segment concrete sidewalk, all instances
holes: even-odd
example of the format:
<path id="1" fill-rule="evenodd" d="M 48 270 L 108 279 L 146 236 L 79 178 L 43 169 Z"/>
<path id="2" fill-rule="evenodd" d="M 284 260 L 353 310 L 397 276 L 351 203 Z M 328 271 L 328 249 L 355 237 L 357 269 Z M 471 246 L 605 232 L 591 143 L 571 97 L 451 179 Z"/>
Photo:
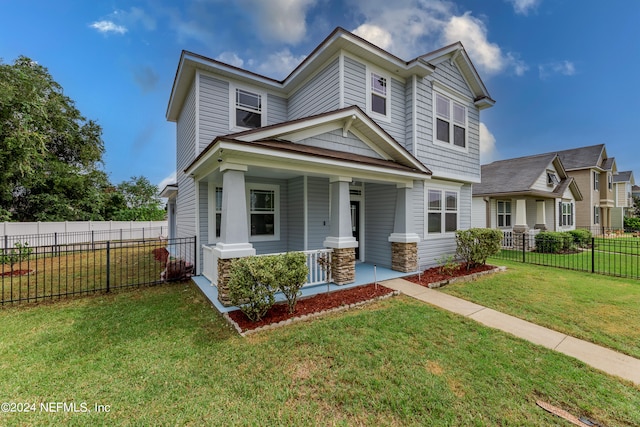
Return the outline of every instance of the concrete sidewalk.
<path id="1" fill-rule="evenodd" d="M 472 319 L 487 326 L 507 332 L 513 335 L 531 342 L 573 357 L 597 369 L 633 382 L 640 386 L 640 360 L 614 351 L 523 320 L 441 292 L 421 286 L 400 278 L 381 282 L 383 286 L 399 291 L 407 295 L 430 304 Z"/>

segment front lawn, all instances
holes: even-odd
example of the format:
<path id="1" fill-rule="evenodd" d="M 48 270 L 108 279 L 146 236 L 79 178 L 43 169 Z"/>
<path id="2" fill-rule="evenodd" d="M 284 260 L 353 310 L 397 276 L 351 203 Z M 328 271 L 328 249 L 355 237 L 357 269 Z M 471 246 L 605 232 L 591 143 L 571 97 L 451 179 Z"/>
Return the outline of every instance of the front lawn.
<path id="1" fill-rule="evenodd" d="M 510 425 L 545 426 L 565 423 L 535 405 L 537 398 L 608 426 L 640 424 L 640 388 L 594 370 L 575 360 L 406 297 L 396 297 L 367 307 L 242 338 L 232 330 L 191 285 L 173 284 L 36 306 L 12 307 L 0 310 L 0 393 L 3 402 L 44 402 L 85 403 L 89 409 L 108 406 L 108 412 L 0 413 L 0 425 L 331 425 Z"/>
<path id="2" fill-rule="evenodd" d="M 625 279 L 507 261 L 500 259 L 490 259 L 488 263 L 507 266 L 506 272 L 465 283 L 458 283 L 447 286 L 442 291 L 585 340 L 640 358 L 640 281 L 633 279 Z"/>

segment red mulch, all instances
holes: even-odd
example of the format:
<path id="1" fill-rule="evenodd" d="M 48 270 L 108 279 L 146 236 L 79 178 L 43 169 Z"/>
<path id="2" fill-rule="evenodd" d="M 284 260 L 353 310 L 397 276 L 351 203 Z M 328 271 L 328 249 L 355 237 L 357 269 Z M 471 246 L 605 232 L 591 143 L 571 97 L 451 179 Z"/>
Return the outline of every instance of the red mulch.
<path id="1" fill-rule="evenodd" d="M 0 272 L 0 277 L 5 276 L 18 276 L 27 275 L 34 271 L 32 270 L 16 270 L 12 271 L 9 271 L 1 273 Z"/>
<path id="2" fill-rule="evenodd" d="M 243 332 L 292 318 L 319 312 L 372 299 L 392 293 L 393 290 L 380 285 L 369 284 L 349 289 L 335 291 L 316 295 L 306 298 L 298 300 L 295 312 L 289 315 L 288 306 L 286 302 L 275 304 L 267 313 L 264 318 L 257 322 L 252 322 L 239 310 L 233 311 L 228 313 L 231 318 L 237 323 Z"/>
<path id="3" fill-rule="evenodd" d="M 442 272 L 440 267 L 435 267 L 425 270 L 419 277 L 418 275 L 407 277 L 405 279 L 414 283 L 427 287 L 429 284 L 458 277 L 464 276 L 479 272 L 486 271 L 496 268 L 495 266 L 489 265 L 481 265 L 467 270 L 465 264 L 461 264 L 458 268 L 449 275 Z"/>

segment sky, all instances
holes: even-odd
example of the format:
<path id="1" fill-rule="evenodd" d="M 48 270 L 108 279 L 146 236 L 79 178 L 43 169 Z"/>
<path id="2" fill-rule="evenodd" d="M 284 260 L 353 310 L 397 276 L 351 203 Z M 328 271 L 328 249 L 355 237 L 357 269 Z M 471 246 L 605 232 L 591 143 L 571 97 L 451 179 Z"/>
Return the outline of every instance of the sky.
<path id="1" fill-rule="evenodd" d="M 481 163 L 583 146 L 605 143 L 608 155 L 615 157 L 619 171 L 632 170 L 640 182 L 640 151 L 638 147 L 640 52 L 640 0 L 471 0 L 449 1 L 419 0 L 186 0 L 96 1 L 74 0 L 0 0 L 0 60 L 9 65 L 21 54 L 45 66 L 85 117 L 102 125 L 105 148 L 104 167 L 114 185 L 140 174 L 161 187 L 175 180 L 175 124 L 167 121 L 165 114 L 181 51 L 186 50 L 282 80 L 339 25 L 407 61 L 461 40 L 496 105 L 481 112 Z"/>

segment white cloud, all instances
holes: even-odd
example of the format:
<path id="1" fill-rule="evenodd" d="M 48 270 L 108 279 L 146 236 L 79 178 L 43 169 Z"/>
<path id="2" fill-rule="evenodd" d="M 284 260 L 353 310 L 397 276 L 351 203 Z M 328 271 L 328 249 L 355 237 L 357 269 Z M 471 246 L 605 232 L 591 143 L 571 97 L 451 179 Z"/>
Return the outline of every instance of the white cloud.
<path id="1" fill-rule="evenodd" d="M 177 176 L 175 171 L 174 171 L 166 177 L 159 183 L 157 187 L 158 187 L 159 191 L 162 191 L 167 185 L 172 184 L 176 184 L 177 180 Z"/>
<path id="2" fill-rule="evenodd" d="M 537 8 L 541 0 L 508 0 L 508 2 L 512 4 L 516 13 L 522 15 L 528 15 L 529 12 Z"/>
<path id="3" fill-rule="evenodd" d="M 479 132 L 480 138 L 480 160 L 481 164 L 491 163 L 496 157 L 497 153 L 496 146 L 496 140 L 494 136 L 483 122 L 480 122 Z"/>
<path id="4" fill-rule="evenodd" d="M 239 57 L 236 53 L 232 52 L 222 52 L 216 59 L 227 64 L 232 65 L 239 68 L 243 67 L 244 63 L 244 60 Z"/>
<path id="5" fill-rule="evenodd" d="M 390 33 L 384 29 L 376 25 L 372 24 L 363 24 L 356 28 L 353 33 L 366 40 L 381 48 L 386 50 L 390 48 L 392 44 L 392 37 Z"/>
<path id="6" fill-rule="evenodd" d="M 306 14 L 309 9 L 314 6 L 317 0 L 240 0 L 241 5 L 246 6 L 242 9 L 249 11 L 253 15 L 257 28 L 261 35 L 267 39 L 277 42 L 282 42 L 294 45 L 301 41 L 306 35 Z"/>
<path id="7" fill-rule="evenodd" d="M 285 77 L 290 73 L 305 59 L 306 55 L 294 56 L 289 49 L 284 49 L 280 51 L 269 55 L 261 64 L 257 66 L 257 72 L 272 78 L 281 79 Z"/>
<path id="8" fill-rule="evenodd" d="M 123 34 L 127 32 L 127 28 L 123 26 L 115 24 L 114 22 L 105 20 L 97 21 L 91 24 L 90 23 L 90 27 L 95 29 L 102 33 L 112 33 Z"/>
<path id="9" fill-rule="evenodd" d="M 557 75 L 572 76 L 576 74 L 576 71 L 574 63 L 570 61 L 564 60 L 565 61 L 549 62 L 551 63 L 542 64 L 538 66 L 539 75 L 540 79 L 544 80 L 552 75 Z"/>

